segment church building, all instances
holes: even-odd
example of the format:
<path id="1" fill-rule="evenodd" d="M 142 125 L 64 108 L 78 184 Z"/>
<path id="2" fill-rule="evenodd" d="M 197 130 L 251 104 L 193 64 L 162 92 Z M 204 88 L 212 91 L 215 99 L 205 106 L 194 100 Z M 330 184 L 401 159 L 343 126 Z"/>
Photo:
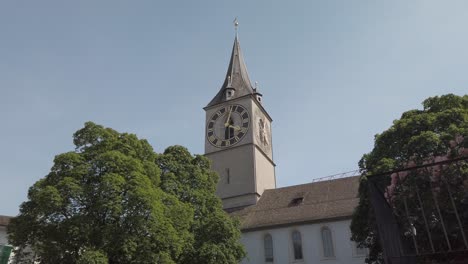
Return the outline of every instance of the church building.
<path id="1" fill-rule="evenodd" d="M 238 217 L 241 223 L 242 236 L 241 240 L 248 254 L 241 263 L 314 264 L 320 263 L 333 264 L 363 264 L 367 253 L 366 249 L 357 248 L 355 243 L 350 240 L 351 235 L 350 226 L 352 213 L 359 201 L 358 195 L 359 175 L 342 175 L 341 177 L 317 179 L 312 182 L 299 185 L 277 188 L 275 170 L 275 164 L 273 159 L 272 118 L 264 107 L 262 95 L 256 86 L 252 86 L 240 46 L 239 40 L 236 33 L 226 76 L 220 89 L 204 109 L 206 113 L 205 154 L 212 162 L 212 168 L 220 175 L 216 193 L 222 200 L 224 210 L 234 217 Z M 2 255 L 7 259 L 11 249 L 6 240 L 6 230 L 10 217 L 0 216 L 0 263 Z M 318 175 L 309 175 L 312 180 Z"/>
<path id="2" fill-rule="evenodd" d="M 219 91 L 204 109 L 206 113 L 205 155 L 212 161 L 212 167 L 220 176 L 216 194 L 222 199 L 224 210 L 241 220 L 242 242 L 246 249 L 247 256 L 242 263 L 307 263 L 352 264 L 363 263 L 368 250 L 358 248 L 351 240 L 350 226 L 352 213 L 358 202 L 359 176 L 344 177 L 317 181 L 300 185 L 277 188 L 276 181 L 271 125 L 272 119 L 263 105 L 263 98 L 256 85 L 252 86 L 240 46 L 239 40 L 236 34 L 226 76 Z M 317 175 L 310 175 L 311 179 Z"/>

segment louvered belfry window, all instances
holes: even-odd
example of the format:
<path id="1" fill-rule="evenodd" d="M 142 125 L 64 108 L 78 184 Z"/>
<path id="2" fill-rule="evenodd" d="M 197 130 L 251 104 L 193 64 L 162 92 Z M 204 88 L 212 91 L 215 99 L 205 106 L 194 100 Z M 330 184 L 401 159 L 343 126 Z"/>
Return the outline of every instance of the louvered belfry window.
<path id="1" fill-rule="evenodd" d="M 294 258 L 295 260 L 299 260 L 303 259 L 302 244 L 301 234 L 300 232 L 296 230 L 297 231 L 293 231 L 292 236 L 293 247 L 294 253 Z"/>
<path id="2" fill-rule="evenodd" d="M 274 261 L 273 252 L 273 242 L 272 237 L 270 234 L 266 234 L 264 237 L 264 246 L 265 258 L 265 262 L 272 262 Z"/>
<path id="3" fill-rule="evenodd" d="M 334 250 L 331 231 L 328 227 L 323 227 L 321 230 L 322 241 L 323 249 L 323 256 L 326 258 L 333 258 L 334 256 Z"/>

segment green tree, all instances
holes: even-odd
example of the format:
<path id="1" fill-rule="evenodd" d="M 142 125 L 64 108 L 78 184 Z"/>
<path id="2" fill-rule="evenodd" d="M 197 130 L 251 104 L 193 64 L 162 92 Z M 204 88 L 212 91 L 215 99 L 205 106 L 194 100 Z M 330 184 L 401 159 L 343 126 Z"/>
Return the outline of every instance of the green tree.
<path id="1" fill-rule="evenodd" d="M 362 174 L 359 192 L 360 203 L 355 210 L 351 224 L 352 240 L 356 241 L 361 246 L 369 248 L 369 255 L 365 262 L 370 263 L 382 263 L 382 249 L 380 244 L 373 210 L 368 197 L 367 176 L 404 168 L 410 165 L 420 165 L 437 157 L 454 158 L 467 154 L 468 144 L 468 96 L 458 96 L 449 94 L 429 98 L 423 101 L 423 110 L 411 110 L 403 113 L 400 119 L 394 121 L 392 126 L 382 133 L 375 136 L 375 141 L 373 150 L 363 156 L 359 163 Z M 411 194 L 409 188 L 402 186 L 394 190 L 394 206 L 397 210 L 404 198 L 409 198 Z M 417 180 L 417 172 L 407 176 L 407 183 L 415 184 L 422 183 L 422 176 Z M 466 181 L 466 170 L 453 185 L 463 186 L 462 175 Z M 463 196 L 457 200 L 463 202 Z M 465 195 L 462 190 L 459 196 Z M 388 178 L 389 184 L 392 179 Z"/>
<path id="2" fill-rule="evenodd" d="M 20 214 L 12 220 L 8 230 L 10 243 L 17 247 L 18 263 L 24 263 L 28 247 L 34 252 L 36 260 L 42 263 L 117 263 L 186 263 L 191 256 L 197 257 L 197 263 L 236 263 L 245 255 L 239 242 L 240 232 L 235 222 L 223 212 L 219 200 L 214 194 L 217 177 L 209 168 L 208 160 L 201 156 L 194 157 L 183 147 L 169 147 L 165 154 L 156 154 L 146 140 L 140 140 L 134 134 L 120 133 L 88 121 L 84 127 L 74 134 L 75 151 L 57 155 L 50 173 L 30 187 L 27 201 L 21 205 Z M 223 254 L 219 253 L 219 247 L 224 247 Z M 216 262 L 215 257 L 223 260 Z"/>
<path id="3" fill-rule="evenodd" d="M 237 220 L 232 220 L 222 209 L 222 205 L 220 200 L 215 194 L 216 187 L 218 179 L 218 175 L 210 169 L 210 162 L 206 157 L 199 155 L 192 157 L 185 147 L 177 146 L 166 148 L 165 153 L 157 158 L 157 162 L 162 171 L 161 178 L 161 188 L 167 193 L 177 196 L 179 200 L 192 206 L 194 213 L 194 221 L 191 227 L 194 237 L 194 242 L 190 247 L 186 248 L 184 253 L 178 263 L 199 264 L 238 263 L 245 255 L 242 245 L 238 242 L 240 238 L 239 223 Z"/>

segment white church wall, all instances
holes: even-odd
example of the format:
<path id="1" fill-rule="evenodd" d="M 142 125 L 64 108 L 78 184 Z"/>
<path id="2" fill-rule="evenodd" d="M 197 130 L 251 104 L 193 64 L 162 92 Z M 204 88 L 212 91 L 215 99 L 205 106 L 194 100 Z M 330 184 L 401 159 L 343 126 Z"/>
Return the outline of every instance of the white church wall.
<path id="1" fill-rule="evenodd" d="M 364 264 L 365 255 L 357 255 L 354 242 L 350 241 L 350 220 L 337 221 L 309 224 L 270 229 L 243 233 L 241 240 L 247 252 L 247 258 L 242 261 L 243 264 L 252 263 L 258 264 L 261 263 L 278 263 L 282 264 L 286 263 L 309 264 L 315 263 L 338 264 Z M 324 257 L 323 250 L 321 231 L 323 227 L 327 227 L 331 230 L 332 236 L 334 256 L 329 258 Z M 293 246 L 291 235 L 294 230 L 300 231 L 302 239 L 302 246 L 303 260 L 294 260 Z M 266 234 L 271 234 L 273 241 L 273 252 L 274 262 L 265 262 L 264 242 L 264 238 Z"/>

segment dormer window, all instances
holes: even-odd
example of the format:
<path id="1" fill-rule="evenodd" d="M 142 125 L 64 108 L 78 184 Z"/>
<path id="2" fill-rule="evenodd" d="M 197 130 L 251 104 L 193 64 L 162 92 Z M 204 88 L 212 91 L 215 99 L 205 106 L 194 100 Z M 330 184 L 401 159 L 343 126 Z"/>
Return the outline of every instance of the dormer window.
<path id="1" fill-rule="evenodd" d="M 233 88 L 228 88 L 230 87 L 226 88 L 225 93 L 226 100 L 228 100 L 232 99 L 235 93 L 235 89 Z"/>
<path id="2" fill-rule="evenodd" d="M 226 99 L 227 100 L 231 99 L 234 95 L 235 91 L 234 87 L 232 87 L 232 83 L 231 76 L 228 76 L 227 82 L 227 86 L 225 91 L 225 95 Z"/>
<path id="3" fill-rule="evenodd" d="M 292 199 L 289 205 L 289 207 L 292 207 L 301 205 L 303 203 L 303 199 L 305 198 L 302 197 L 299 197 Z"/>

